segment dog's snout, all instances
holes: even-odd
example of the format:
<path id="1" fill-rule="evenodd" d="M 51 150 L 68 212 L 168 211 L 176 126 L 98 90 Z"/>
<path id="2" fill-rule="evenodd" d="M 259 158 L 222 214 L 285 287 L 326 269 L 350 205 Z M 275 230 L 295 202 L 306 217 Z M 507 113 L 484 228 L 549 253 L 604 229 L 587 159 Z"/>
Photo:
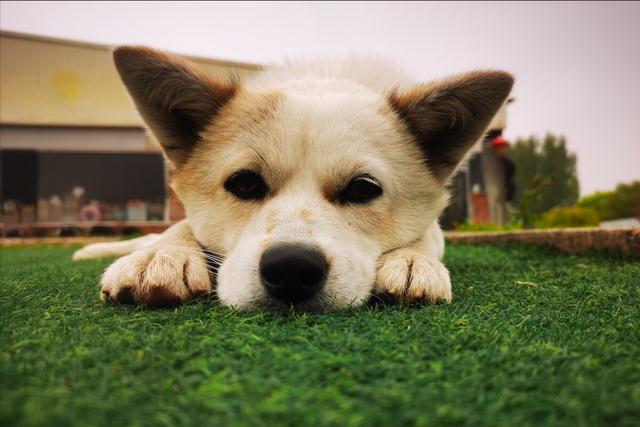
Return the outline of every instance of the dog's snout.
<path id="1" fill-rule="evenodd" d="M 272 297 L 287 303 L 298 303 L 309 299 L 319 292 L 325 281 L 328 268 L 328 264 L 324 254 L 315 248 L 299 244 L 281 244 L 268 249 L 262 256 L 260 263 L 260 273 L 262 282 L 267 291 Z"/>

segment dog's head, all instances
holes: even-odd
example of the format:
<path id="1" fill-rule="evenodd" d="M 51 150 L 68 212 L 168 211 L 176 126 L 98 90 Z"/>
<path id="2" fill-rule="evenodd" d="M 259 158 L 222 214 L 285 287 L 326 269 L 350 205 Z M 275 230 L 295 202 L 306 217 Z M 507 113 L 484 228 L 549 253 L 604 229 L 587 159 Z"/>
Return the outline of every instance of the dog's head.
<path id="1" fill-rule="evenodd" d="M 225 256 L 218 275 L 218 296 L 223 303 L 243 310 L 261 306 L 287 307 L 293 304 L 304 310 L 338 309 L 362 303 L 372 290 L 378 256 L 419 238 L 447 205 L 446 183 L 467 150 L 477 141 L 509 93 L 514 80 L 503 71 L 474 72 L 400 92 L 377 92 L 349 80 L 299 78 L 251 87 L 210 77 L 182 60 L 149 49 L 123 47 L 114 53 L 116 66 L 137 107 L 175 171 L 172 186 L 183 201 L 190 226 L 201 245 Z"/>

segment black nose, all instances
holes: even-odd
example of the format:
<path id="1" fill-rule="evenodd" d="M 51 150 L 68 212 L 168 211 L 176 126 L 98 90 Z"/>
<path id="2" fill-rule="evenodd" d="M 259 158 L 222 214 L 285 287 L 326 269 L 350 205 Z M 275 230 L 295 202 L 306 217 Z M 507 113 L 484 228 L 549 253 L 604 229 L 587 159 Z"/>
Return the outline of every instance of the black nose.
<path id="1" fill-rule="evenodd" d="M 260 272 L 262 282 L 268 293 L 276 299 L 288 303 L 298 303 L 309 299 L 320 291 L 325 282 L 328 266 L 325 256 L 315 248 L 299 244 L 282 244 L 270 248 L 264 252 L 260 262 Z"/>

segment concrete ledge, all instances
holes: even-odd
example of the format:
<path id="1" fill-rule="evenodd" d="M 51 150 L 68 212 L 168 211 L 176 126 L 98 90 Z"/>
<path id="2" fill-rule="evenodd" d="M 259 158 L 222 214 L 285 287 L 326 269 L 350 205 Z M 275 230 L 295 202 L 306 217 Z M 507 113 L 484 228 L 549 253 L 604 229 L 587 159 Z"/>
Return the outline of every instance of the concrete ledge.
<path id="1" fill-rule="evenodd" d="M 501 232 L 445 232 L 445 237 L 449 243 L 474 244 L 527 244 L 551 246 L 567 253 L 581 253 L 591 250 L 600 250 L 620 253 L 640 257 L 640 228 L 621 228 L 613 229 L 591 228 L 568 228 L 566 229 L 524 230 Z"/>
<path id="2" fill-rule="evenodd" d="M 523 230 L 504 232 L 445 232 L 445 237 L 449 243 L 472 244 L 480 245 L 485 244 L 528 244 L 548 246 L 554 247 L 566 253 L 581 253 L 591 250 L 598 250 L 614 252 L 630 255 L 640 258 L 640 228 L 626 229 L 576 228 L 569 229 Z M 86 245 L 86 244 L 121 240 L 121 237 L 45 237 L 41 238 L 0 238 L 0 247 L 57 246 Z"/>

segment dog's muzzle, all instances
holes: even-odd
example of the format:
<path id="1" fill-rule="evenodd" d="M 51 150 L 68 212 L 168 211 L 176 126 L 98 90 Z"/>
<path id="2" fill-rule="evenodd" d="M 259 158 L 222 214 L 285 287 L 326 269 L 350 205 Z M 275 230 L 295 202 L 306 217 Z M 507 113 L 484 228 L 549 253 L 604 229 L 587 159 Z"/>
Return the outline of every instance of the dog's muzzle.
<path id="1" fill-rule="evenodd" d="M 326 258 L 323 253 L 316 248 L 300 244 L 280 244 L 270 248 L 264 252 L 260 261 L 259 269 L 262 283 L 269 295 L 282 302 L 289 304 L 299 303 L 310 299 L 320 291 L 324 285 L 329 267 Z"/>

